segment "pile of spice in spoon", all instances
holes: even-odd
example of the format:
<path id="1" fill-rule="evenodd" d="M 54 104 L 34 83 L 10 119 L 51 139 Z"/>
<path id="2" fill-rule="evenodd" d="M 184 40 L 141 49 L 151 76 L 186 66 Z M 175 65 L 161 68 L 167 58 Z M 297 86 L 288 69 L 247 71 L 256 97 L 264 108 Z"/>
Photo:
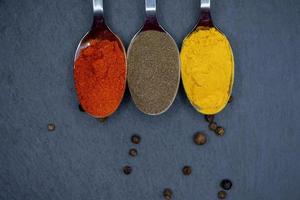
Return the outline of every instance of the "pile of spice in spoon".
<path id="1" fill-rule="evenodd" d="M 135 39 L 133 44 L 130 49 L 128 56 L 128 81 L 132 97 L 135 103 L 140 110 L 148 114 L 158 114 L 164 112 L 172 103 L 176 95 L 180 76 L 179 75 L 179 66 L 178 51 L 175 43 L 165 32 L 153 31 L 149 30 L 141 33 Z"/>
<path id="2" fill-rule="evenodd" d="M 180 78 L 180 60 L 178 48 L 174 40 L 159 24 L 156 17 L 156 0 L 145 0 L 146 12 L 146 20 L 142 29 L 132 40 L 128 50 L 128 73 L 127 77 L 129 89 L 133 100 L 138 109 L 147 114 L 152 115 L 158 115 L 164 113 L 172 104 L 177 94 Z"/>
<path id="3" fill-rule="evenodd" d="M 117 41 L 101 40 L 94 39 L 89 42 L 89 46 L 83 49 L 76 60 L 74 74 L 75 84 L 79 100 L 83 109 L 93 116 L 98 116 L 102 118 L 106 117 L 113 113 L 120 103 L 120 99 L 122 99 L 125 88 L 125 77 L 126 71 L 125 56 L 122 49 L 119 45 Z"/>
<path id="4" fill-rule="evenodd" d="M 126 55 L 124 47 L 119 37 L 112 32 L 105 23 L 103 12 L 103 0 L 93 0 L 93 8 L 94 18 L 91 30 L 82 38 L 76 51 L 74 65 L 74 78 L 75 86 L 80 105 L 80 109 L 85 111 L 87 113 L 96 118 L 104 119 L 113 114 L 119 106 L 124 95 L 126 83 Z"/>
<path id="5" fill-rule="evenodd" d="M 196 110 L 203 114 L 210 115 L 216 114 L 223 110 L 227 104 L 231 94 L 234 80 L 234 58 L 230 44 L 227 38 L 220 30 L 215 27 L 211 18 L 210 9 L 210 0 L 201 0 L 201 14 L 199 23 L 191 33 L 184 39 L 181 51 L 181 60 L 182 64 L 181 68 L 183 84 L 188 98 L 189 100 Z"/>

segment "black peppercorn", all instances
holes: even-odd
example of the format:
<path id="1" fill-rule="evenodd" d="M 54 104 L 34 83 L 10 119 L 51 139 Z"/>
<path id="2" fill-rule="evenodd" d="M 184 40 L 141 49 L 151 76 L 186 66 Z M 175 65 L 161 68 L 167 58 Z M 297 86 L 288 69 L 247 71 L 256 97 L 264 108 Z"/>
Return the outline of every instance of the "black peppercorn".
<path id="1" fill-rule="evenodd" d="M 172 198 L 173 192 L 170 188 L 166 188 L 165 190 L 164 188 L 163 195 L 166 200 L 171 200 Z"/>
<path id="2" fill-rule="evenodd" d="M 221 181 L 220 186 L 225 190 L 230 190 L 232 186 L 232 183 L 229 179 L 225 179 Z"/>
<path id="3" fill-rule="evenodd" d="M 55 124 L 50 123 L 50 124 L 47 125 L 48 131 L 52 131 L 51 132 L 55 130 Z"/>
<path id="4" fill-rule="evenodd" d="M 228 103 L 232 103 L 233 99 L 233 96 L 231 95 L 228 101 Z"/>
<path id="5" fill-rule="evenodd" d="M 138 152 L 137 149 L 133 148 L 132 147 L 129 151 L 129 155 L 133 157 L 137 156 Z"/>
<path id="6" fill-rule="evenodd" d="M 81 112 L 85 112 L 82 106 L 81 105 L 80 103 L 78 106 L 78 107 Z"/>
<path id="7" fill-rule="evenodd" d="M 199 132 L 194 135 L 194 140 L 195 144 L 199 145 L 203 145 L 207 142 L 206 135 L 203 133 Z"/>
<path id="8" fill-rule="evenodd" d="M 226 199 L 227 195 L 228 194 L 224 191 L 219 191 L 218 194 L 218 198 L 221 199 Z"/>
<path id="9" fill-rule="evenodd" d="M 182 170 L 183 174 L 187 176 L 191 174 L 192 172 L 192 168 L 189 166 L 184 166 Z"/>
<path id="10" fill-rule="evenodd" d="M 210 123 L 214 122 L 214 117 L 216 116 L 212 115 L 205 115 L 205 120 Z"/>
<path id="11" fill-rule="evenodd" d="M 129 166 L 124 166 L 123 169 L 124 174 L 127 175 L 131 174 L 132 170 L 133 169 Z"/>
<path id="12" fill-rule="evenodd" d="M 133 135 L 131 138 L 131 142 L 134 144 L 139 144 L 141 140 L 141 137 L 138 135 Z"/>
<path id="13" fill-rule="evenodd" d="M 216 130 L 218 126 L 217 123 L 213 122 L 209 124 L 209 129 L 213 131 L 215 131 Z"/>
<path id="14" fill-rule="evenodd" d="M 217 127 L 217 130 L 216 128 L 215 133 L 219 136 L 224 136 L 225 132 L 225 129 L 222 127 Z"/>

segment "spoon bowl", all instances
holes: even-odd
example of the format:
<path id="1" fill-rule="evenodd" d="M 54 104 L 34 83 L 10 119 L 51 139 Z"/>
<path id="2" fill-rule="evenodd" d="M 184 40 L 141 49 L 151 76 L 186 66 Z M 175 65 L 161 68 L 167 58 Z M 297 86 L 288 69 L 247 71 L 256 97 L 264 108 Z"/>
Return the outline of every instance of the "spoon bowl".
<path id="1" fill-rule="evenodd" d="M 165 30 L 163 28 L 159 23 L 156 16 L 156 0 L 145 0 L 146 16 L 145 22 L 143 26 L 135 35 L 132 40 L 130 44 L 127 52 L 128 68 L 128 74 L 127 78 L 129 90 L 131 94 L 133 100 L 137 108 L 142 112 L 148 115 L 158 115 L 162 114 L 168 110 L 173 103 L 175 99 L 178 90 L 180 78 L 180 64 L 179 51 L 176 43 L 169 33 Z M 131 58 L 137 42 L 138 40 L 142 40 L 146 38 L 145 34 L 151 34 L 164 35 L 164 39 L 168 40 L 168 43 L 177 55 L 177 66 L 172 66 L 174 69 L 167 75 L 170 77 L 177 77 L 176 83 L 170 87 L 167 84 L 155 83 L 152 84 L 161 84 L 162 89 L 168 89 L 172 90 L 172 94 L 168 96 L 166 102 L 162 103 L 160 97 L 151 99 L 146 101 L 146 96 L 150 96 L 150 94 L 147 94 L 147 87 L 141 87 L 137 93 L 137 87 L 132 84 L 134 74 L 138 73 L 136 69 L 132 70 L 131 60 L 140 60 L 138 61 L 147 60 L 156 60 L 156 57 L 145 55 L 139 58 L 135 59 Z M 151 82 L 151 76 L 155 76 L 153 71 L 158 71 L 163 69 L 155 69 L 156 66 L 150 66 L 154 69 L 145 69 L 145 74 L 137 74 L 142 79 Z M 150 107 L 151 105 L 155 106 L 155 102 L 165 104 L 158 109 L 149 111 L 151 110 L 145 107 Z M 145 104 L 141 105 L 139 101 L 145 101 Z M 163 48 L 161 43 L 161 46 L 157 46 L 157 48 Z M 152 47 L 144 46 L 144 48 L 154 48 Z M 160 38 L 156 40 L 162 40 L 161 35 Z M 158 93 L 153 92 L 153 96 Z M 139 51 L 143 51 L 143 49 L 139 49 Z M 161 74 L 165 72 L 160 71 Z M 142 62 L 140 65 L 143 66 Z"/>
<path id="2" fill-rule="evenodd" d="M 123 82 L 124 88 L 123 94 L 118 99 L 114 99 L 119 102 L 118 103 L 110 112 L 104 115 L 96 114 L 91 113 L 88 108 L 86 108 L 84 104 L 81 102 L 80 103 L 86 113 L 95 118 L 106 118 L 114 113 L 118 107 L 123 97 L 125 91 L 126 79 L 126 73 L 127 69 L 126 60 L 126 52 L 123 44 L 120 38 L 110 30 L 110 29 L 106 24 L 104 19 L 103 8 L 103 0 L 93 0 L 93 23 L 90 31 L 87 32 L 80 41 L 75 53 L 74 60 L 74 72 L 75 74 L 76 66 L 76 61 L 80 55 L 82 51 L 91 45 L 91 42 L 96 40 L 99 41 L 104 41 L 104 40 L 112 42 L 117 42 L 119 48 L 121 49 L 124 56 L 125 70 L 124 78 Z M 76 85 L 77 80 L 74 80 Z M 77 93 L 78 95 L 78 90 Z M 80 102 L 80 97 L 79 100 Z"/>
<path id="3" fill-rule="evenodd" d="M 188 34 L 183 43 L 182 48 L 184 47 L 185 43 L 189 38 L 192 34 L 202 30 L 208 30 L 213 28 L 221 35 L 226 39 L 227 42 L 228 40 L 224 33 L 214 25 L 211 15 L 210 8 L 210 0 L 200 0 L 200 15 L 198 23 L 196 25 L 192 31 Z M 228 43 L 229 45 L 230 57 L 232 65 L 230 71 L 231 69 L 230 79 L 230 83 L 228 83 L 229 87 L 227 91 L 227 95 L 226 98 L 221 106 L 220 106 L 212 112 L 210 111 L 205 111 L 205 109 L 198 106 L 192 101 L 189 95 L 186 84 L 185 85 L 185 80 L 183 77 L 183 85 L 187 94 L 189 100 L 192 106 L 199 112 L 203 114 L 216 114 L 222 111 L 226 106 L 229 99 L 231 95 L 234 81 L 234 58 L 232 50 L 230 45 L 229 42 Z M 206 57 L 202 58 L 200 59 L 206 59 L 204 58 Z M 183 75 L 183 71 L 182 73 L 182 77 Z"/>

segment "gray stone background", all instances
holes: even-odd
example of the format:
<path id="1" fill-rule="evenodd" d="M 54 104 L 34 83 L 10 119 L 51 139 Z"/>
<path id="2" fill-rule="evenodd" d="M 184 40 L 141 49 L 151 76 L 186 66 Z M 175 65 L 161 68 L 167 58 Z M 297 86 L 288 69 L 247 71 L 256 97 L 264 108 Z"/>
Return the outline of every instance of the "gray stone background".
<path id="1" fill-rule="evenodd" d="M 152 117 L 142 114 L 135 108 L 128 91 L 119 110 L 106 123 L 102 124 L 79 111 L 73 84 L 72 69 L 74 52 L 80 39 L 90 27 L 92 20 L 92 0 L 0 0 L 0 140 L 0 200 L 78 200 L 135 200 L 142 199 L 149 200 L 162 199 L 162 190 L 166 187 L 171 187 L 174 191 L 174 199 L 187 200 L 213 200 L 220 189 L 218 185 L 223 178 L 229 178 L 235 183 L 227 199 L 260 200 L 300 200 L 300 152 L 299 93 L 300 62 L 299 42 L 300 0 L 212 0 L 212 11 L 215 24 L 229 37 L 235 54 L 236 68 L 236 76 L 234 90 L 234 102 L 230 105 L 217 117 L 217 121 L 226 128 L 226 136 L 218 137 L 209 132 L 203 117 L 190 106 L 181 86 L 175 102 L 168 112 L 160 116 Z M 182 41 L 197 21 L 199 0 L 158 0 L 158 17 L 160 22 L 175 39 L 180 47 Z M 143 23 L 144 13 L 144 0 L 105 0 L 105 15 L 110 28 L 121 37 L 126 46 Z M 128 157 L 128 149 L 133 146 L 130 142 L 130 137 L 134 132 L 142 135 L 142 143 L 137 146 L 140 155 L 135 159 Z M 196 131 L 205 131 L 208 135 L 208 142 L 203 148 L 193 144 L 192 137 Z M 181 169 L 184 164 L 193 166 L 193 174 L 189 177 L 182 176 Z M 123 175 L 121 168 L 127 164 L 133 166 L 133 173 L 129 176 Z M 47 123 L 56 123 L 56 132 L 47 132 Z"/>

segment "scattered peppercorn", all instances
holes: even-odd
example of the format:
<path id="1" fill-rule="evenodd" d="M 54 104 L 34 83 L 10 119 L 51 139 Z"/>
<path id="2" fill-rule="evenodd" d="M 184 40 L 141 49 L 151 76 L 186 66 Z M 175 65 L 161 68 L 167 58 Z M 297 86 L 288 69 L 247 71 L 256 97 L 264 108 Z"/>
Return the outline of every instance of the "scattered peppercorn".
<path id="1" fill-rule="evenodd" d="M 164 189 L 163 194 L 164 198 L 167 200 L 171 200 L 173 195 L 173 191 L 169 188 L 165 188 L 167 189 Z"/>
<path id="2" fill-rule="evenodd" d="M 192 168 L 189 166 L 184 166 L 182 170 L 183 174 L 187 176 L 191 174 L 192 172 Z"/>
<path id="3" fill-rule="evenodd" d="M 233 96 L 231 95 L 228 101 L 228 103 L 232 103 L 233 99 Z"/>
<path id="4" fill-rule="evenodd" d="M 124 166 L 123 169 L 124 174 L 127 175 L 131 174 L 132 170 L 133 169 L 129 166 Z"/>
<path id="5" fill-rule="evenodd" d="M 221 199 L 226 199 L 227 195 L 228 194 L 224 191 L 219 191 L 218 194 L 218 198 Z"/>
<path id="6" fill-rule="evenodd" d="M 138 135 L 133 135 L 131 138 L 132 143 L 137 144 L 139 144 L 141 140 L 141 137 Z"/>
<path id="7" fill-rule="evenodd" d="M 99 118 L 100 123 L 103 123 L 107 121 L 108 117 L 104 118 Z"/>
<path id="8" fill-rule="evenodd" d="M 133 157 L 137 156 L 138 152 L 137 149 L 133 148 L 132 147 L 129 151 L 129 155 Z"/>
<path id="9" fill-rule="evenodd" d="M 229 179 L 225 179 L 221 181 L 220 186 L 225 190 L 230 190 L 232 186 L 232 183 Z"/>
<path id="10" fill-rule="evenodd" d="M 55 130 L 55 124 L 50 123 L 50 124 L 47 125 L 48 131 L 52 131 L 51 132 Z"/>
<path id="11" fill-rule="evenodd" d="M 209 129 L 213 131 L 215 131 L 216 130 L 218 126 L 217 123 L 213 122 L 209 124 Z"/>
<path id="12" fill-rule="evenodd" d="M 206 135 L 203 133 L 199 132 L 194 135 L 194 140 L 195 144 L 200 145 L 204 145 L 207 141 Z"/>
<path id="13" fill-rule="evenodd" d="M 167 200 L 171 200 L 173 198 L 170 196 L 165 196 L 164 199 Z"/>
<path id="14" fill-rule="evenodd" d="M 219 136 L 224 136 L 225 132 L 225 129 L 222 127 L 217 127 L 217 130 L 216 128 L 215 133 Z"/>
<path id="15" fill-rule="evenodd" d="M 81 112 L 85 112 L 82 106 L 81 105 L 80 103 L 78 106 L 78 107 Z"/>
<path id="16" fill-rule="evenodd" d="M 210 123 L 214 122 L 214 117 L 216 116 L 212 115 L 205 115 L 205 120 Z"/>

